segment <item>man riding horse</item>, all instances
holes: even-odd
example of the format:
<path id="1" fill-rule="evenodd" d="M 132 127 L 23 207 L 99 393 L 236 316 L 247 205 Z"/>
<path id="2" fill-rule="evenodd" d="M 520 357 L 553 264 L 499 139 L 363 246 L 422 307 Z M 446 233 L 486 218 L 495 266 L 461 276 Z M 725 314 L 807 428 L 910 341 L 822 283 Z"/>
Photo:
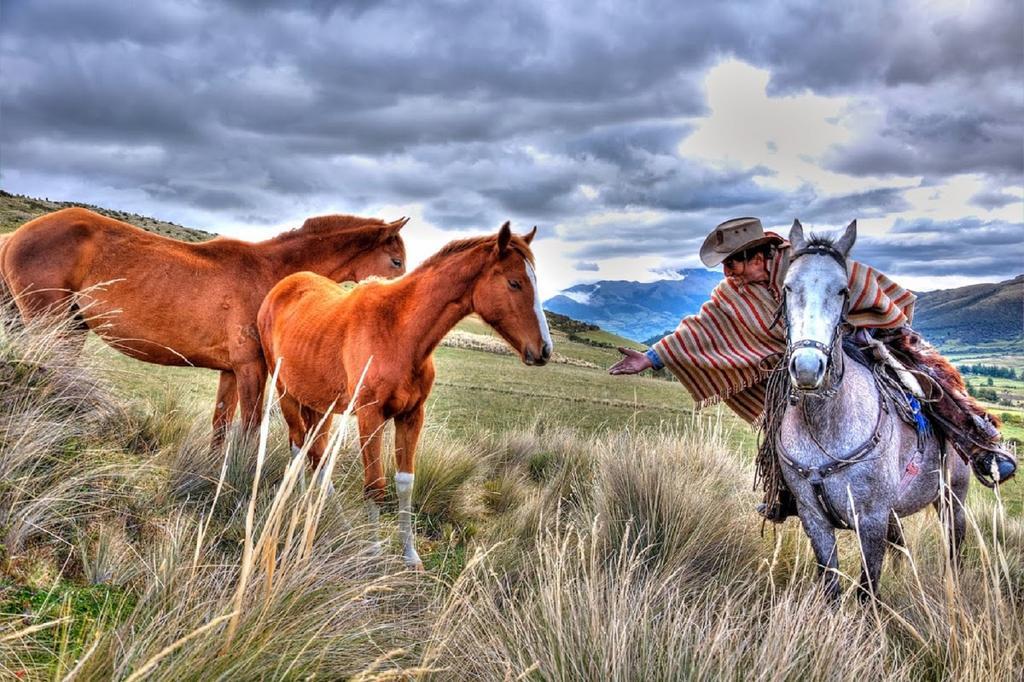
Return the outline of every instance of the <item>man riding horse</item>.
<path id="1" fill-rule="evenodd" d="M 781 288 L 791 251 L 789 243 L 773 232 L 765 232 L 757 218 L 732 219 L 717 226 L 706 239 L 700 251 L 701 261 L 710 268 L 722 264 L 725 277 L 698 313 L 684 318 L 675 331 L 654 344 L 646 353 L 620 348 L 624 358 L 610 368 L 611 375 L 635 374 L 648 369 L 669 368 L 701 407 L 723 401 L 748 423 L 758 423 L 764 410 L 766 380 L 774 359 L 786 350 L 786 328 L 778 313 L 785 294 Z M 847 321 L 856 331 L 855 340 L 893 367 L 896 374 L 904 379 L 908 395 L 918 394 L 939 431 L 972 468 L 981 482 L 990 487 L 1014 476 L 1016 460 L 999 445 L 998 421 L 967 395 L 962 378 L 934 349 L 910 329 L 916 296 L 873 268 L 850 260 Z M 757 511 L 770 521 L 780 522 L 797 511 L 789 491 L 781 490 L 777 497 L 769 495 Z M 930 388 L 926 395 L 921 380 Z"/>

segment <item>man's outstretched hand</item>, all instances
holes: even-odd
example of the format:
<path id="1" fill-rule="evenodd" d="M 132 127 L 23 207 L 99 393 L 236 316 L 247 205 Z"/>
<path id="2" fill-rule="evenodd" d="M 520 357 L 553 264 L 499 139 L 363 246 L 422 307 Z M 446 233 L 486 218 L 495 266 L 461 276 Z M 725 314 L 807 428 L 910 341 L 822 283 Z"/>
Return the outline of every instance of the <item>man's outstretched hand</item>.
<path id="1" fill-rule="evenodd" d="M 625 356 L 618 362 L 609 368 L 609 374 L 613 375 L 632 374 L 636 374 L 652 367 L 652 363 L 645 353 L 622 347 L 618 347 L 618 351 Z"/>

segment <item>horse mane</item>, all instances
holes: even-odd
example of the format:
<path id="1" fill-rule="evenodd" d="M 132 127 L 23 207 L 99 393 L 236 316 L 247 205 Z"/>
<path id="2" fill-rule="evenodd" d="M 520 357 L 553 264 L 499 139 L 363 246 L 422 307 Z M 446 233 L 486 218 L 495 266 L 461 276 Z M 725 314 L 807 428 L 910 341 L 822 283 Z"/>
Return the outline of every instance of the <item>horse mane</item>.
<path id="1" fill-rule="evenodd" d="M 419 268 L 429 268 L 437 265 L 452 255 L 471 250 L 480 246 L 496 244 L 497 238 L 496 234 L 486 236 L 451 241 L 420 264 Z M 518 235 L 513 235 L 508 246 L 517 252 L 529 263 L 534 264 L 534 258 L 531 250 L 524 240 Z"/>
<path id="2" fill-rule="evenodd" d="M 385 225 L 384 221 L 378 218 L 370 218 L 344 214 L 329 214 L 331 215 L 316 216 L 306 219 L 298 230 L 310 234 L 324 232 L 331 232 L 353 230 L 369 227 L 377 227 Z"/>
<path id="3" fill-rule="evenodd" d="M 372 218 L 343 214 L 329 214 L 331 215 L 316 216 L 306 219 L 300 227 L 287 230 L 269 239 L 268 241 L 283 241 L 301 237 L 355 235 L 365 230 L 368 236 L 372 235 L 376 238 L 378 228 L 385 226 L 387 223 L 378 218 Z"/>

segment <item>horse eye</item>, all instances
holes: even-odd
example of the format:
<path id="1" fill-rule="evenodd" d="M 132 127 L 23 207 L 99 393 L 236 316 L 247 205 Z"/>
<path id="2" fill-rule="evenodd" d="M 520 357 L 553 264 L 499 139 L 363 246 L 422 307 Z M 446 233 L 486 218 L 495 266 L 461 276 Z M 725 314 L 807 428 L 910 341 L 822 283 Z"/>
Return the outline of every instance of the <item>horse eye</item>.
<path id="1" fill-rule="evenodd" d="M 522 287 L 520 282 L 516 280 L 509 280 L 508 283 L 510 288 L 514 290 L 521 290 Z"/>
<path id="2" fill-rule="evenodd" d="M 397 258 L 392 258 L 391 260 L 392 264 L 396 267 L 401 267 L 402 265 L 402 260 Z"/>

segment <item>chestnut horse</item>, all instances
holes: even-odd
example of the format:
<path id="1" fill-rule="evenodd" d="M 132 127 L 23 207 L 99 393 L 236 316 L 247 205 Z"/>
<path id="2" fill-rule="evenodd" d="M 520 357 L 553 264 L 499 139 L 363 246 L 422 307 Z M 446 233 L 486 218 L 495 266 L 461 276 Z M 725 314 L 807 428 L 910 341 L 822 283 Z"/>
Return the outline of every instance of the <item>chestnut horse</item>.
<path id="1" fill-rule="evenodd" d="M 332 413 L 344 410 L 365 368 L 367 372 L 355 401 L 364 471 L 364 489 L 370 521 L 376 523 L 386 487 L 380 454 L 382 425 L 391 418 L 395 424 L 396 487 L 399 499 L 399 525 L 406 564 L 422 567 L 413 542 L 411 511 L 415 452 L 424 417 L 424 407 L 435 377 L 432 352 L 444 337 L 464 316 L 476 312 L 516 349 L 525 365 L 545 365 L 552 353 L 552 342 L 539 297 L 530 247 L 537 228 L 525 236 L 513 235 L 507 221 L 496 235 L 452 242 L 404 277 L 391 282 L 365 282 L 346 293 L 329 280 L 310 273 L 293 274 L 277 284 L 267 296 L 259 311 L 258 326 L 268 367 L 274 367 L 281 358 L 277 386 L 293 449 L 296 453 L 323 418 L 324 422 L 309 450 L 310 464 L 315 468 L 324 452 Z"/>
<path id="2" fill-rule="evenodd" d="M 80 327 L 92 329 L 111 346 L 132 357 L 154 364 L 203 367 L 221 371 L 213 420 L 214 444 L 218 445 L 240 402 L 244 426 L 249 430 L 258 420 L 267 376 L 256 328 L 256 315 L 263 298 L 276 282 L 294 272 L 309 270 L 338 281 L 402 275 L 405 270 L 405 248 L 399 232 L 408 219 L 388 223 L 375 219 L 341 215 L 310 218 L 301 227 L 256 244 L 222 237 L 199 243 L 187 243 L 160 236 L 82 208 L 68 208 L 34 219 L 7 238 L 0 253 L 0 272 L 25 320 L 46 314 L 77 317 Z M 71 342 L 80 348 L 85 336 L 76 334 Z"/>

